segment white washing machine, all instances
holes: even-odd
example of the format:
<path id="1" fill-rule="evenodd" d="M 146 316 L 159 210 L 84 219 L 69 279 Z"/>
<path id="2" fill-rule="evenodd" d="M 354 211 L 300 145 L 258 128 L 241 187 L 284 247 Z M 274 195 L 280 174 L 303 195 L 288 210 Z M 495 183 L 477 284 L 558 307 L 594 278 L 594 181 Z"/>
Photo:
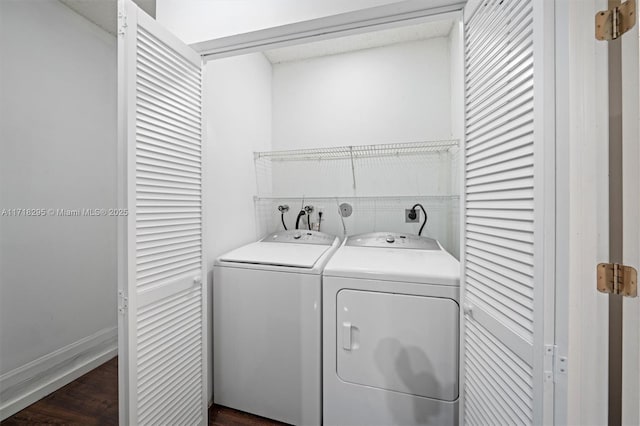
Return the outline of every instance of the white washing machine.
<path id="1" fill-rule="evenodd" d="M 325 233 L 303 230 L 276 232 L 258 242 L 250 244 L 220 256 L 214 264 L 213 293 L 213 321 L 214 401 L 218 404 L 291 424 L 304 425 L 321 425 L 321 319 L 321 273 L 327 261 L 339 245 L 339 239 Z"/>
<path id="2" fill-rule="evenodd" d="M 459 262 L 441 247 L 437 241 L 429 238 L 402 234 L 372 233 L 349 237 L 331 258 L 323 273 L 323 420 L 325 425 L 458 425 L 459 306 Z"/>

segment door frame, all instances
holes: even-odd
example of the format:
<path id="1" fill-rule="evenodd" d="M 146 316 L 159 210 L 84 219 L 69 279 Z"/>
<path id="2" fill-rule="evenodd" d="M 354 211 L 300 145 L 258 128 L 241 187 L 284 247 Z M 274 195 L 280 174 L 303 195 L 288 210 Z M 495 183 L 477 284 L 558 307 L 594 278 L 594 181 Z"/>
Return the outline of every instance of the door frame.
<path id="1" fill-rule="evenodd" d="M 555 284 L 557 274 L 564 264 L 556 261 L 556 253 L 562 253 L 563 246 L 558 250 L 556 235 L 556 223 L 568 213 L 556 204 L 562 192 L 557 190 L 556 165 L 557 147 L 555 142 L 558 134 L 556 127 L 556 66 L 565 66 L 562 61 L 556 62 L 556 57 L 545 54 L 556 50 L 556 28 L 558 24 L 554 3 L 545 1 L 536 6 L 534 14 L 537 19 L 536 30 L 536 42 L 543 44 L 544 50 L 539 48 L 534 60 L 543 64 L 536 72 L 539 79 L 544 77 L 545 85 L 536 87 L 535 98 L 536 118 L 540 124 L 536 126 L 536 133 L 545 140 L 536 153 L 545 157 L 536 171 L 538 188 L 536 194 L 542 201 L 543 208 L 541 213 L 545 231 L 541 237 L 544 250 L 537 258 L 537 271 L 544 285 L 543 296 L 538 299 L 536 307 L 545 320 L 536 326 L 544 328 L 540 340 L 534 343 L 534 358 L 539 359 L 537 370 L 554 373 L 554 356 L 545 356 L 545 343 L 554 342 L 556 327 L 556 319 L 566 317 L 565 308 L 569 294 L 557 291 Z M 211 60 L 240 55 L 269 49 L 414 24 L 445 18 L 456 19 L 463 23 L 464 15 L 479 5 L 481 0 L 407 0 L 397 3 L 300 22 L 192 44 L 191 47 L 202 55 L 204 63 Z M 533 379 L 539 382 L 537 388 L 545 394 L 534 397 L 543 402 L 543 407 L 533 420 L 537 423 L 549 423 L 553 421 L 556 401 L 560 401 L 560 411 L 565 397 L 554 390 L 562 378 L 546 382 L 543 376 Z M 461 220 L 464 207 L 463 193 L 460 202 Z M 451 129 L 459 134 L 463 142 L 463 129 Z M 464 409 L 464 399 L 461 395 L 460 410 Z M 461 375 L 459 384 L 462 390 L 464 379 Z M 464 256 L 461 255 L 461 268 L 464 264 Z M 465 42 L 461 39 L 461 46 L 463 51 Z M 461 283 L 461 293 L 465 285 Z M 555 357 L 560 352 L 556 348 Z M 460 111 L 464 113 L 461 104 Z"/>
<path id="2" fill-rule="evenodd" d="M 624 202 L 623 215 L 624 230 L 623 247 L 623 263 L 640 270 L 640 192 L 634 182 L 640 182 L 640 173 L 638 167 L 640 160 L 640 103 L 640 24 L 636 24 L 624 37 L 622 43 L 622 74 L 623 94 L 622 98 L 623 118 L 623 198 Z M 640 298 L 623 298 L 622 363 L 622 424 L 640 424 L 640 407 L 638 403 L 640 396 Z M 630 323 L 632 327 L 623 327 Z"/>
<path id="3" fill-rule="evenodd" d="M 135 91 L 129 88 L 136 73 L 135 66 L 135 47 L 130 34 L 127 41 L 127 33 L 117 36 L 117 82 L 117 112 L 118 130 L 117 153 L 117 203 L 119 208 L 128 208 L 131 201 L 128 196 L 130 184 L 129 179 L 131 172 L 127 159 L 131 154 L 131 150 L 135 148 L 135 144 L 126 144 L 130 140 L 135 140 L 135 111 L 130 106 L 135 104 Z M 130 250 L 136 250 L 128 243 L 128 229 L 136 224 L 131 223 L 131 215 L 117 217 L 117 284 L 118 357 L 123 353 L 123 348 L 128 348 L 136 343 L 131 340 L 130 333 L 121 331 L 128 329 L 130 313 L 128 307 L 129 297 L 135 297 L 135 292 L 131 295 L 127 295 L 127 286 L 130 279 L 128 259 Z M 119 424 L 124 425 L 129 424 L 131 411 L 129 390 L 132 388 L 131 375 L 128 369 L 132 355 L 131 351 L 127 350 L 127 359 L 118 362 L 118 384 Z M 119 0 L 117 5 L 118 11 L 117 29 L 124 28 L 128 25 L 125 16 L 130 15 L 129 21 L 135 28 L 137 12 L 127 0 Z"/>
<path id="4" fill-rule="evenodd" d="M 323 17 L 249 32 L 196 43 L 189 45 L 195 50 L 200 53 L 205 63 L 210 60 L 233 56 L 316 41 L 415 24 L 451 17 L 460 17 L 467 0 L 405 0 L 396 3 Z"/>
<path id="5" fill-rule="evenodd" d="M 534 342 L 534 361 L 539 363 L 538 368 L 542 375 L 534 380 L 538 380 L 538 387 L 534 386 L 534 402 L 538 401 L 543 405 L 538 413 L 534 409 L 534 424 L 554 424 L 554 413 L 556 409 L 556 400 L 559 396 L 555 385 L 566 373 L 566 369 L 559 368 L 562 359 L 558 352 L 560 347 L 555 333 L 558 315 L 558 308 L 563 301 L 557 293 L 557 268 L 558 264 L 557 251 L 558 192 L 556 126 L 557 121 L 556 102 L 556 71 L 558 66 L 555 55 L 556 31 L 556 11 L 553 3 L 549 1 L 534 1 L 534 94 L 535 132 L 543 141 L 534 153 L 540 157 L 536 172 L 536 197 L 542 200 L 542 231 L 538 232 L 539 245 L 543 251 L 536 256 L 536 263 L 539 279 L 538 284 L 542 286 L 542 295 L 536 302 L 534 312 L 539 312 L 538 323 L 533 325 L 539 331 L 538 340 Z M 539 393 L 535 395 L 536 387 Z M 539 48 L 535 49 L 536 42 Z"/>
<path id="6" fill-rule="evenodd" d="M 608 104 L 608 44 L 595 39 L 594 16 L 598 11 L 607 9 L 607 0 L 592 0 L 585 2 L 573 2 L 569 0 L 555 0 L 556 16 L 556 33 L 557 123 L 556 136 L 559 143 L 556 148 L 558 182 L 557 213 L 558 220 L 556 273 L 558 282 L 567 284 L 557 286 L 557 309 L 556 336 L 560 355 L 569 358 L 568 375 L 559 376 L 554 421 L 559 424 L 606 424 L 608 420 L 608 336 L 609 296 L 596 291 L 596 264 L 609 261 L 608 144 L 609 111 Z M 640 416 L 637 404 L 640 381 L 639 349 L 640 330 L 624 330 L 623 353 L 630 356 L 623 360 L 623 424 L 637 424 Z M 629 82 L 628 97 L 623 95 L 623 114 L 631 119 L 623 120 L 623 142 L 626 151 L 631 140 L 638 140 L 638 24 L 623 42 L 623 56 L 632 60 L 623 59 L 623 75 L 635 76 L 636 80 Z M 624 212 L 624 224 L 636 223 L 636 227 L 624 237 L 624 263 L 638 267 L 638 221 L 639 214 L 637 185 L 624 184 L 624 197 L 633 200 L 636 210 Z M 638 181 L 638 173 L 634 163 L 640 159 L 636 145 L 635 151 L 623 157 L 626 182 Z M 640 300 L 624 298 L 625 324 L 640 321 Z M 635 357 L 636 362 L 631 366 L 629 357 Z"/>

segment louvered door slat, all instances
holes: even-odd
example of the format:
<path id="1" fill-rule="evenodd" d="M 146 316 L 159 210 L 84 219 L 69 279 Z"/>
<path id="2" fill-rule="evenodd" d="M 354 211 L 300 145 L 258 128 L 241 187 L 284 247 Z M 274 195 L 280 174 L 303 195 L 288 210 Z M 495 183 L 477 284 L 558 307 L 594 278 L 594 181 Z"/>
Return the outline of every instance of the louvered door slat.
<path id="1" fill-rule="evenodd" d="M 173 117 L 165 117 L 155 113 L 152 109 L 147 107 L 145 103 L 140 103 L 138 111 L 140 121 L 145 122 L 151 125 L 154 125 L 166 131 L 167 130 L 172 131 L 177 128 L 181 134 L 198 140 L 200 137 L 199 131 L 194 129 L 189 123 L 181 123 Z"/>
<path id="2" fill-rule="evenodd" d="M 502 164 L 511 164 L 511 162 L 523 160 L 522 158 L 533 154 L 533 149 L 527 137 L 520 137 L 512 138 L 492 147 L 485 149 L 478 153 L 469 153 L 466 160 L 467 169 L 470 173 L 478 169 L 482 169 L 489 166 L 496 166 Z"/>
<path id="3" fill-rule="evenodd" d="M 526 39 L 531 36 L 529 25 L 531 20 L 530 15 L 516 16 L 514 21 L 507 21 L 509 25 L 500 25 L 490 31 L 493 38 L 489 40 L 481 46 L 468 45 L 466 50 L 468 54 L 470 68 L 467 68 L 466 75 L 471 83 L 480 87 L 484 84 L 476 79 L 492 74 L 486 71 L 494 71 L 486 66 L 490 64 L 508 64 L 512 66 L 519 62 L 513 60 L 514 54 L 519 55 L 527 44 Z"/>
<path id="4" fill-rule="evenodd" d="M 138 99 L 142 99 L 154 103 L 156 108 L 168 110 L 180 115 L 184 115 L 184 119 L 188 122 L 193 120 L 188 115 L 192 113 L 186 107 L 177 102 L 174 102 L 162 96 L 161 92 L 142 84 L 138 86 Z M 162 103 L 162 107 L 157 105 L 158 101 Z M 197 124 L 197 121 L 191 124 Z"/>
<path id="5" fill-rule="evenodd" d="M 158 98 L 146 94 L 139 90 L 137 100 L 140 106 L 147 108 L 148 111 L 157 113 L 171 119 L 178 119 L 183 121 L 185 125 L 193 126 L 197 127 L 197 122 L 195 122 L 183 111 L 167 104 L 161 105 L 157 105 Z"/>
<path id="6" fill-rule="evenodd" d="M 496 294 L 496 298 L 501 300 L 505 304 L 511 307 L 515 304 L 526 308 L 531 305 L 532 295 L 521 287 L 517 288 L 507 285 L 508 281 L 505 277 L 493 271 L 480 266 L 471 264 L 468 269 L 468 276 L 477 281 L 483 282 L 487 289 L 491 290 L 492 293 Z M 528 315 L 527 317 L 532 321 L 532 316 Z"/>
<path id="7" fill-rule="evenodd" d="M 128 0 L 123 0 L 120 21 L 122 32 L 119 42 L 122 84 L 124 91 L 121 95 L 126 110 L 122 149 L 126 164 L 126 199 L 130 214 L 126 226 L 126 284 L 123 289 L 128 301 L 123 331 L 128 336 L 121 341 L 120 353 L 126 385 L 121 385 L 121 424 L 143 425 L 171 424 L 182 425 L 206 424 L 207 420 L 206 369 L 206 288 L 203 284 L 204 267 L 203 254 L 201 71 L 201 59 L 195 52 L 163 29 Z"/>
<path id="8" fill-rule="evenodd" d="M 484 93 L 468 103 L 468 109 L 470 113 L 476 112 L 473 110 L 484 108 L 493 104 L 493 103 L 512 91 L 520 87 L 528 81 L 533 70 L 532 57 L 528 56 L 526 61 L 522 62 L 518 67 L 513 70 L 514 77 L 513 75 L 510 79 L 504 79 L 493 85 Z M 508 68 L 507 70 L 503 70 L 503 72 L 509 72 Z"/>
<path id="9" fill-rule="evenodd" d="M 464 423 L 475 425 L 531 425 L 536 417 L 533 343 L 536 332 L 537 263 L 537 236 L 540 213 L 536 193 L 537 169 L 535 97 L 534 4 L 532 0 L 488 0 L 480 3 L 471 16 L 465 17 L 465 175 L 464 302 L 468 308 L 463 331 Z"/>

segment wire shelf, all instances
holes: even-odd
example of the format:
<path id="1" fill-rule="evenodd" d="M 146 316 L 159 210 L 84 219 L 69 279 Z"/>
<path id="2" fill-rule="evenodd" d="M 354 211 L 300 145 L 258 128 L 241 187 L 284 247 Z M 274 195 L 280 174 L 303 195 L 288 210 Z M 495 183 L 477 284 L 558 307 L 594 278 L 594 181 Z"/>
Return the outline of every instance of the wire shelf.
<path id="1" fill-rule="evenodd" d="M 436 141 L 427 141 L 403 143 L 378 144 L 374 145 L 360 145 L 325 148 L 293 150 L 273 151 L 254 152 L 254 160 L 267 159 L 274 161 L 308 161 L 337 160 L 397 156 L 407 156 L 431 153 L 446 152 L 459 146 L 458 140 L 440 140 Z"/>
<path id="2" fill-rule="evenodd" d="M 257 194 L 254 198 L 257 237 L 262 237 L 283 228 L 283 220 L 291 227 L 303 205 L 315 206 L 310 226 L 319 225 L 318 211 L 323 211 L 321 230 L 336 235 L 351 235 L 365 232 L 380 231 L 417 233 L 421 223 L 405 223 L 405 210 L 416 203 L 422 203 L 428 212 L 429 221 L 425 229 L 425 235 L 438 239 L 449 252 L 457 256 L 459 249 L 459 229 L 457 222 L 460 203 L 457 172 L 460 152 L 458 140 L 434 140 L 418 142 L 378 144 L 278 151 L 254 152 Z M 344 219 L 338 212 L 340 203 L 352 204 L 354 214 Z M 279 205 L 287 205 L 291 208 L 287 214 L 280 214 Z"/>
<path id="3" fill-rule="evenodd" d="M 459 195 L 385 195 L 363 196 L 278 196 L 255 196 L 254 198 L 254 202 L 283 201 L 289 202 L 300 201 L 320 201 L 333 202 L 337 200 L 342 201 L 402 201 L 418 199 L 425 199 L 435 202 L 442 201 L 459 200 Z"/>

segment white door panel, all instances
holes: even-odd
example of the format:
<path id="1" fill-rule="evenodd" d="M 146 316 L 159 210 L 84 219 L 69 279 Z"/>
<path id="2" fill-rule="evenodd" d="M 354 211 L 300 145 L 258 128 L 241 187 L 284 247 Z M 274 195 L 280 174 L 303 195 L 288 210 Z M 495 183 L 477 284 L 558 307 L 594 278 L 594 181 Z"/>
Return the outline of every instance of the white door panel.
<path id="1" fill-rule="evenodd" d="M 464 424 L 525 424 L 542 423 L 547 408 L 543 402 L 543 393 L 553 389 L 543 385 L 544 342 L 553 342 L 553 336 L 545 333 L 553 325 L 553 299 L 543 292 L 553 288 L 553 277 L 544 266 L 553 244 L 552 223 L 545 212 L 552 206 L 553 192 L 544 190 L 553 186 L 553 174 L 548 175 L 546 170 L 553 170 L 553 156 L 545 153 L 545 148 L 553 147 L 553 138 L 547 138 L 553 121 L 547 121 L 541 107 L 548 94 L 548 63 L 543 61 L 544 47 L 542 29 L 549 17 L 543 2 L 490 0 L 481 2 L 470 2 L 465 10 L 465 184 L 463 304 L 465 308 L 462 343 L 463 406 L 461 416 Z"/>
<path id="2" fill-rule="evenodd" d="M 120 250 L 119 263 L 119 362 L 120 424 L 203 424 L 207 423 L 206 320 L 206 287 L 203 283 L 202 206 L 201 57 L 165 30 L 128 0 L 122 0 L 119 5 L 118 57 L 119 61 L 119 117 L 120 205 L 128 210 L 128 216 L 119 223 Z"/>

